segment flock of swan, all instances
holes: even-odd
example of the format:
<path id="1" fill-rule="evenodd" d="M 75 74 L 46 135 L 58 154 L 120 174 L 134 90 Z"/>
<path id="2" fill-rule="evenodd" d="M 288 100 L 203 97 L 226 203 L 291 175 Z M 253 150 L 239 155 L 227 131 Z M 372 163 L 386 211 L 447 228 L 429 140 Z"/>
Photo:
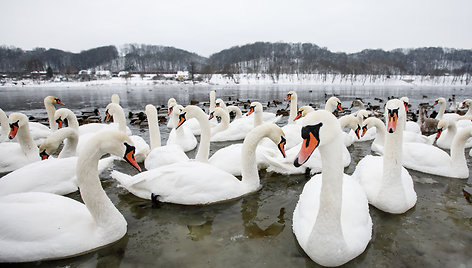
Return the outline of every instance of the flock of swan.
<path id="1" fill-rule="evenodd" d="M 0 262 L 24 262 L 65 258 L 86 253 L 108 245 L 123 237 L 127 230 L 127 222 L 108 197 L 100 184 L 99 174 L 117 161 L 126 161 L 140 172 L 133 176 L 113 169 L 111 176 L 133 195 L 154 201 L 188 205 L 208 205 L 242 197 L 260 189 L 259 169 L 282 174 L 315 174 L 305 185 L 293 213 L 293 232 L 300 246 L 313 261 L 324 266 L 338 266 L 348 262 L 362 253 L 371 239 L 373 223 L 369 213 L 369 204 L 387 213 L 402 214 L 415 206 L 417 199 L 413 181 L 407 169 L 454 178 L 469 178 L 469 172 L 464 149 L 472 146 L 472 100 L 465 100 L 462 105 L 470 107 L 464 116 L 445 112 L 446 101 L 439 97 L 435 103 L 441 106 L 435 124 L 438 133 L 428 136 L 423 135 L 419 123 L 407 121 L 408 98 L 391 99 L 385 104 L 384 121 L 374 116 L 361 105 L 357 112 L 337 118 L 332 112 L 342 109 L 340 99 L 332 96 L 326 103 L 324 109 L 315 110 L 310 106 L 297 107 L 297 93 L 291 90 L 285 98 L 290 101 L 290 112 L 287 124 L 281 127 L 277 124 L 282 117 L 264 111 L 260 102 L 252 102 L 245 116 L 237 106 L 228 106 L 211 91 L 209 115 L 195 105 L 181 106 L 172 97 L 168 102 L 169 120 L 167 125 L 171 130 L 165 146 L 161 141 L 157 110 L 154 105 L 145 105 L 151 142 L 131 133 L 117 95 L 113 94 L 111 103 L 106 106 L 106 121 L 113 119 L 113 123 L 92 123 L 79 126 L 76 115 L 67 108 L 56 109 L 55 105 L 64 105 L 57 97 L 47 96 L 44 101 L 49 120 L 49 127 L 32 123 L 23 113 L 11 113 L 8 117 L 0 108 L 0 122 L 2 129 L 0 140 L 0 173 L 9 173 L 0 178 Z M 344 174 L 344 168 L 352 162 L 347 146 L 362 140 L 373 140 L 371 148 L 374 155 L 367 155 L 359 161 L 352 175 Z M 244 140 L 221 149 L 210 156 L 210 143 L 214 142 Z M 62 196 L 79 190 L 84 203 Z M 189 159 L 186 153 L 197 148 L 195 159 Z M 142 171 L 138 163 L 142 163 L 147 170 Z M 194 135 L 200 135 L 199 144 Z M 230 113 L 236 114 L 231 122 Z"/>

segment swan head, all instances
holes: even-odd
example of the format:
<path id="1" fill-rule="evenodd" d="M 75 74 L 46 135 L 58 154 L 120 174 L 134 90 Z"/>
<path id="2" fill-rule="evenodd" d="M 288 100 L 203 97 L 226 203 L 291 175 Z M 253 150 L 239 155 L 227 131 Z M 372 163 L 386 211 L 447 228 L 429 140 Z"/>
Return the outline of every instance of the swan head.
<path id="1" fill-rule="evenodd" d="M 177 129 L 184 123 L 188 120 L 188 119 L 198 117 L 196 116 L 202 117 L 202 116 L 206 117 L 205 111 L 204 113 L 203 110 L 197 106 L 193 105 L 188 105 L 180 111 L 179 120 L 178 125 L 177 123 L 176 129 Z"/>
<path id="2" fill-rule="evenodd" d="M 398 124 L 399 126 L 398 122 L 404 122 L 406 118 L 406 111 L 405 111 L 403 102 L 397 99 L 392 99 L 387 102 L 387 103 L 385 107 L 385 119 L 387 123 L 387 132 L 389 133 L 393 133 L 396 131 Z"/>
<path id="3" fill-rule="evenodd" d="M 168 115 L 172 114 L 174 108 L 177 104 L 176 100 L 174 98 L 170 98 L 168 101 Z"/>
<path id="4" fill-rule="evenodd" d="M 369 112 L 366 110 L 359 110 L 357 113 L 357 118 L 359 119 L 359 123 L 361 123 L 365 121 L 369 116 Z"/>
<path id="5" fill-rule="evenodd" d="M 301 135 L 303 140 L 301 148 L 294 161 L 294 166 L 298 167 L 305 163 L 308 160 L 315 149 L 330 143 L 336 138 L 334 137 L 339 137 L 341 130 L 340 125 L 338 121 L 334 115 L 329 111 L 323 110 L 319 110 L 309 114 L 305 121 L 309 123 L 303 127 L 302 126 Z"/>
<path id="6" fill-rule="evenodd" d="M 66 108 L 62 108 L 55 111 L 54 119 L 56 122 L 58 126 L 58 129 L 61 129 L 63 126 L 64 122 L 67 122 L 67 120 L 72 113 L 72 111 Z"/>
<path id="7" fill-rule="evenodd" d="M 155 106 L 151 104 L 147 104 L 145 107 L 145 112 L 147 115 L 150 114 L 148 115 L 152 114 L 157 113 L 157 110 Z"/>
<path id="8" fill-rule="evenodd" d="M 19 129 L 23 126 L 27 126 L 29 122 L 28 118 L 24 114 L 20 113 L 11 113 L 9 117 L 10 132 L 9 133 L 9 139 L 13 139 L 15 138 L 17 134 Z"/>
<path id="9" fill-rule="evenodd" d="M 121 110 L 122 112 L 122 108 L 119 104 L 113 103 L 111 103 L 106 106 L 105 118 L 104 121 L 107 122 L 109 122 L 112 116 L 117 113 L 117 112 Z"/>
<path id="10" fill-rule="evenodd" d="M 446 130 L 452 122 L 448 119 L 441 119 L 438 123 L 437 127 L 437 131 L 435 139 L 435 142 L 439 139 L 441 135 L 445 128 Z"/>
<path id="11" fill-rule="evenodd" d="M 210 120 L 214 118 L 215 116 L 217 117 L 221 117 L 219 118 L 223 117 L 223 116 L 225 112 L 221 107 L 217 107 L 210 113 L 209 120 Z"/>
<path id="12" fill-rule="evenodd" d="M 309 106 L 303 106 L 298 109 L 296 117 L 295 116 L 294 120 L 298 120 L 299 118 L 304 117 L 308 114 L 314 111 L 315 111 L 313 107 Z"/>
<path id="13" fill-rule="evenodd" d="M 403 102 L 405 109 L 405 111 L 408 111 L 409 102 L 409 98 L 405 96 L 399 99 Z"/>
<path id="14" fill-rule="evenodd" d="M 59 129 L 48 136 L 44 142 L 40 145 L 39 150 L 39 154 L 42 160 L 48 159 L 50 155 L 54 153 L 60 146 L 63 141 L 67 138 L 74 138 L 77 140 L 79 137 L 78 132 L 76 129 L 70 128 L 62 128 L 64 129 Z"/>
<path id="15" fill-rule="evenodd" d="M 326 103 L 325 108 L 328 107 L 335 107 L 340 111 L 342 112 L 341 102 L 338 97 L 333 96 L 329 98 Z M 332 112 L 334 111 L 329 111 Z"/>
<path id="16" fill-rule="evenodd" d="M 222 99 L 218 98 L 219 99 L 216 99 L 215 103 L 215 107 L 217 107 L 226 108 L 226 104 L 225 103 Z"/>
<path id="17" fill-rule="evenodd" d="M 256 112 L 259 113 L 263 111 L 262 104 L 259 102 L 252 102 L 249 108 L 249 110 L 247 114 L 246 114 L 247 116 L 251 115 L 251 114 Z"/>
<path id="18" fill-rule="evenodd" d="M 297 96 L 295 91 L 289 91 L 286 97 L 285 96 L 285 100 L 291 100 L 295 98 Z"/>
<path id="19" fill-rule="evenodd" d="M 437 98 L 432 106 L 434 107 L 434 106 L 438 104 L 442 105 L 447 103 L 446 102 L 445 98 L 441 97 L 440 97 L 438 98 Z"/>
<path id="20" fill-rule="evenodd" d="M 462 103 L 461 108 L 467 108 L 472 106 L 472 99 L 465 99 Z"/>
<path id="21" fill-rule="evenodd" d="M 119 95 L 115 93 L 116 94 L 112 94 L 111 98 L 111 102 L 114 103 L 118 104 L 120 103 L 120 99 Z"/>
<path id="22" fill-rule="evenodd" d="M 258 126 L 251 131 L 246 138 L 250 138 L 253 133 L 263 133 L 263 136 L 269 138 L 275 144 L 276 144 L 280 152 L 285 159 L 286 155 L 285 149 L 286 141 L 285 135 L 283 131 L 280 127 L 275 124 L 271 123 L 266 123 L 268 124 L 263 124 Z"/>
<path id="23" fill-rule="evenodd" d="M 56 104 L 63 105 L 65 104 L 58 98 L 54 96 L 48 96 L 44 98 L 44 103 L 52 104 Z"/>

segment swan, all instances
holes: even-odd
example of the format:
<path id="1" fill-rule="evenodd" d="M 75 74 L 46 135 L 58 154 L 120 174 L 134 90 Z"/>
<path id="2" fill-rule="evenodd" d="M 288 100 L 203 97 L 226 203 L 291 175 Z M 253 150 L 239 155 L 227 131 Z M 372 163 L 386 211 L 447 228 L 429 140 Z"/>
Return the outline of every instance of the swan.
<path id="1" fill-rule="evenodd" d="M 250 105 L 249 110 L 246 116 L 251 116 L 249 115 L 254 114 L 253 119 L 253 126 L 255 127 L 260 125 L 263 123 L 276 123 L 281 120 L 281 116 L 276 116 L 276 114 L 267 112 L 263 112 L 263 108 L 261 103 L 259 102 L 252 102 Z"/>
<path id="2" fill-rule="evenodd" d="M 458 130 L 451 144 L 450 154 L 437 147 L 430 145 L 418 143 L 408 143 L 404 144 L 405 153 L 404 154 L 403 165 L 407 168 L 419 171 L 425 173 L 454 178 L 469 178 L 469 170 L 467 165 L 467 161 L 465 157 L 465 144 L 472 135 L 472 126 Z"/>
<path id="3" fill-rule="evenodd" d="M 216 97 L 216 92 L 215 90 L 211 90 L 209 94 L 209 112 L 213 111 L 215 109 L 216 105 L 215 101 Z"/>
<path id="4" fill-rule="evenodd" d="M 177 105 L 175 98 L 169 98 L 167 108 L 168 106 L 168 115 L 171 115 L 173 111 L 174 106 Z M 173 118 L 174 117 L 170 117 L 167 123 L 167 128 L 174 128 L 176 126 L 178 122 L 175 122 Z"/>
<path id="5" fill-rule="evenodd" d="M 329 111 L 319 110 L 308 115 L 306 121 L 307 125 L 303 127 L 302 134 L 304 141 L 299 153 L 293 164 L 298 167 L 307 160 L 317 147 L 322 157 L 322 173 L 314 176 L 305 184 L 293 214 L 293 231 L 299 244 L 310 258 L 318 264 L 326 266 L 339 266 L 351 260 L 361 254 L 365 249 L 371 238 L 372 232 L 372 221 L 370 216 L 368 203 L 365 193 L 359 184 L 348 175 L 343 173 L 341 148 L 343 143 L 339 122 Z"/>
<path id="6" fill-rule="evenodd" d="M 459 115 L 455 113 L 445 113 L 446 108 L 447 104 L 446 100 L 443 98 L 441 97 L 436 99 L 433 105 L 433 107 L 438 104 L 440 105 L 439 111 L 436 117 L 436 119 L 440 120 L 444 118 L 455 119 L 459 117 Z"/>
<path id="7" fill-rule="evenodd" d="M 177 162 L 184 161 L 188 161 L 189 159 L 185 153 L 180 145 L 176 143 L 169 143 L 165 146 L 161 146 L 161 141 L 160 132 L 158 124 L 157 111 L 156 106 L 149 104 L 145 108 L 146 113 L 148 121 L 151 150 L 144 161 L 144 165 L 147 170 L 170 164 Z M 174 109 L 173 113 L 175 113 L 179 110 L 174 105 Z M 189 133 L 195 138 L 191 132 Z M 177 131 L 181 130 L 180 127 Z"/>
<path id="8" fill-rule="evenodd" d="M 332 112 L 334 112 L 336 109 L 342 112 L 341 102 L 337 97 L 333 96 L 326 101 L 325 106 L 325 110 Z"/>
<path id="9" fill-rule="evenodd" d="M 444 149 L 451 149 L 452 142 L 458 130 L 455 120 L 445 119 L 441 119 L 443 120 L 440 120 L 437 127 L 438 131 L 435 137 L 436 145 L 441 148 Z M 468 139 L 463 147 L 468 148 L 472 147 L 472 139 Z"/>
<path id="10" fill-rule="evenodd" d="M 112 94 L 111 98 L 111 102 L 113 103 L 120 104 L 120 98 L 118 94 L 114 93 L 115 94 Z"/>
<path id="11" fill-rule="evenodd" d="M 210 115 L 210 119 L 217 116 L 221 118 L 221 122 L 216 126 L 211 129 L 211 137 L 210 141 L 217 142 L 243 140 L 249 132 L 253 129 L 253 125 L 247 118 L 241 119 L 235 119 L 230 124 L 229 119 L 230 121 L 229 115 L 227 111 L 220 107 L 216 107 Z M 257 117 L 261 117 L 259 111 Z"/>
<path id="12" fill-rule="evenodd" d="M 109 153 L 119 156 L 123 156 L 131 165 L 140 170 L 134 158 L 134 148 L 131 141 L 125 134 L 115 131 L 101 133 L 91 140 L 80 155 L 77 164 L 77 178 L 81 196 L 85 204 L 63 196 L 47 193 L 34 192 L 11 194 L 0 198 L 0 223 L 2 221 L 0 247 L 0 262 L 26 262 L 65 258 L 87 253 L 110 244 L 120 239 L 126 234 L 127 224 L 125 219 L 112 203 L 101 186 L 97 170 L 98 161 L 102 155 Z"/>
<path id="13" fill-rule="evenodd" d="M 461 108 L 465 108 L 467 107 L 468 109 L 465 115 L 463 116 L 472 116 L 472 99 L 465 99 L 461 104 Z"/>
<path id="14" fill-rule="evenodd" d="M 176 130 L 174 125 L 174 128 L 170 131 L 168 139 L 166 144 L 168 145 L 175 144 L 180 145 L 181 149 L 185 152 L 191 151 L 196 148 L 198 142 L 191 130 L 186 126 L 182 126 L 177 129 Z M 175 105 L 172 110 L 172 112 L 170 116 L 174 122 L 178 122 L 178 118 L 183 108 L 181 105 Z M 157 120 L 156 123 L 157 125 Z"/>
<path id="15" fill-rule="evenodd" d="M 9 139 L 17 138 L 19 143 L 13 142 L 4 142 L 0 143 L 0 154 L 3 156 L 0 160 L 0 173 L 12 171 L 33 162 L 40 160 L 39 151 L 30 134 L 28 117 L 21 113 L 12 113 L 9 117 L 9 122 L 10 128 Z"/>
<path id="16" fill-rule="evenodd" d="M 29 192 L 46 192 L 61 195 L 68 194 L 77 191 L 78 187 L 77 185 L 76 170 L 77 163 L 76 150 L 78 135 L 76 130 L 71 128 L 63 128 L 52 133 L 44 142 L 40 147 L 40 154 L 44 160 L 31 163 L 13 171 L 2 177 L 0 181 L 0 196 L 14 193 Z M 113 161 L 112 157 L 100 159 L 98 166 L 99 173 L 112 165 Z M 63 140 L 66 140 L 65 144 L 58 157 L 59 158 L 47 158 L 59 147 Z"/>
<path id="17" fill-rule="evenodd" d="M 58 128 L 56 123 L 54 119 L 55 112 L 56 110 L 54 104 L 64 105 L 64 103 L 58 98 L 54 96 L 46 96 L 43 101 L 45 106 L 48 117 L 49 123 L 49 128 L 53 131 L 57 130 Z"/>
<path id="18" fill-rule="evenodd" d="M 350 136 L 353 142 L 360 142 L 367 141 L 375 139 L 377 133 L 376 132 L 376 128 L 368 128 L 364 134 L 363 132 L 361 136 L 358 130 L 362 130 L 359 128 L 360 129 L 356 129 L 358 128 L 352 129 L 349 132 L 349 136 Z M 369 117 L 369 113 L 367 110 L 363 110 L 361 109 L 360 111 L 359 109 L 355 115 L 358 120 L 359 127 L 360 126 L 362 126 L 363 122 Z"/>
<path id="19" fill-rule="evenodd" d="M 119 181 L 121 185 L 133 194 L 144 199 L 151 199 L 165 202 L 188 205 L 196 205 L 209 204 L 234 199 L 253 192 L 259 190 L 261 186 L 255 159 L 257 154 L 254 149 L 262 138 L 268 137 L 279 146 L 281 153 L 284 153 L 284 139 L 283 134 L 280 128 L 274 124 L 265 124 L 256 128 L 247 135 L 244 141 L 241 155 L 242 167 L 242 178 L 241 180 L 226 172 L 209 164 L 198 161 L 193 161 L 181 162 L 146 171 L 137 175 L 132 177 L 114 170 L 111 176 Z"/>
<path id="20" fill-rule="evenodd" d="M 414 188 L 412 179 L 409 173 L 402 165 L 402 151 L 405 147 L 402 142 L 403 137 L 406 115 L 403 102 L 397 99 L 392 99 L 387 102 L 385 109 L 385 117 L 387 122 L 384 144 L 383 156 L 376 156 L 368 155 L 359 161 L 352 176 L 354 178 L 359 181 L 366 193 L 369 203 L 381 210 L 389 213 L 400 214 L 406 212 L 416 204 L 417 197 Z M 378 128 L 377 133 L 379 134 L 381 130 Z"/>
<path id="21" fill-rule="evenodd" d="M 421 134 L 421 131 L 420 126 L 418 123 L 410 121 L 407 120 L 405 123 L 405 131 L 409 131 L 415 133 Z M 404 103 L 405 111 L 408 112 L 409 100 L 409 98 L 405 96 L 399 99 Z"/>
<path id="22" fill-rule="evenodd" d="M 234 120 L 242 118 L 242 113 L 241 109 L 238 106 L 232 105 L 228 106 L 227 105 L 227 109 L 229 114 L 234 113 Z"/>
<path id="23" fill-rule="evenodd" d="M 290 100 L 290 109 L 289 116 L 287 124 L 294 124 L 295 122 L 295 118 L 297 115 L 298 108 L 297 105 L 297 99 L 298 101 L 297 95 L 295 91 L 289 91 L 286 97 L 285 96 L 285 100 Z"/>
<path id="24" fill-rule="evenodd" d="M 126 121 L 123 109 L 119 104 L 113 103 L 109 103 L 106 108 L 106 115 L 105 122 L 108 122 L 111 116 L 113 116 L 114 123 L 118 123 L 119 130 L 126 134 L 127 133 L 126 128 Z M 135 156 L 138 163 L 144 162 L 150 150 L 149 146 L 143 138 L 139 136 L 135 135 L 128 136 L 133 142 L 136 149 Z"/>

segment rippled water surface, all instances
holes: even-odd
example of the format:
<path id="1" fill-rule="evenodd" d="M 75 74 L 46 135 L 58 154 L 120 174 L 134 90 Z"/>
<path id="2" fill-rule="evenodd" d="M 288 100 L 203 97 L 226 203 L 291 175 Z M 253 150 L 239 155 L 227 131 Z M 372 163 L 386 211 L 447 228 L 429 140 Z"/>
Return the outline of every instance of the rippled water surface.
<path id="1" fill-rule="evenodd" d="M 125 237 L 112 245 L 88 254 L 63 260 L 29 263 L 24 266 L 63 267 L 95 266 L 112 267 L 311 267 L 318 265 L 310 260 L 299 246 L 292 232 L 292 214 L 307 178 L 303 176 L 284 176 L 260 171 L 262 187 L 260 191 L 236 200 L 209 206 L 185 206 L 169 204 L 154 205 L 149 201 L 138 198 L 119 187 L 116 181 L 110 178 L 109 171 L 101 174 L 102 184 L 108 195 L 128 222 L 128 231 Z M 351 267 L 472 267 L 472 205 L 466 201 L 462 193 L 462 188 L 472 180 L 461 180 L 424 174 L 410 170 L 418 197 L 417 205 L 403 215 L 391 215 L 370 207 L 373 224 L 373 237 L 364 253 L 345 265 Z M 299 105 L 314 104 L 322 106 L 327 96 L 337 94 L 343 103 L 343 107 L 350 107 L 353 98 L 358 97 L 375 105 L 384 106 L 376 98 L 386 100 L 388 96 L 408 96 L 413 109 L 417 109 L 419 103 L 427 102 L 431 103 L 438 97 L 450 98 L 454 94 L 458 102 L 471 97 L 471 88 L 364 87 L 270 86 L 168 86 L 150 87 L 128 85 L 119 87 L 45 88 L 0 88 L 0 107 L 7 113 L 18 111 L 37 117 L 47 117 L 43 105 L 43 98 L 48 95 L 57 95 L 73 112 L 88 111 L 98 108 L 102 115 L 112 93 L 118 93 L 126 113 L 143 111 L 145 104 L 166 105 L 168 98 L 173 97 L 180 103 L 185 105 L 197 100 L 201 106 L 208 101 L 208 92 L 213 89 L 217 91 L 217 97 L 225 100 L 258 101 L 266 105 L 270 101 L 277 100 L 282 101 L 289 90 L 297 90 Z M 351 165 L 344 170 L 348 174 L 352 174 L 358 161 L 370 151 L 370 142 L 358 142 L 348 148 L 352 157 Z M 114 169 L 131 174 L 137 173 L 124 162 L 115 162 Z M 148 140 L 148 129 L 130 124 L 132 132 Z M 267 109 L 272 112 L 286 108 L 287 101 Z M 167 139 L 169 130 L 162 123 L 160 127 L 163 140 Z M 210 146 L 212 152 L 231 143 L 215 143 Z M 78 192 L 68 196 L 80 201 Z M 284 117 L 279 124 L 284 125 L 288 117 Z M 469 165 L 472 159 L 466 154 Z"/>

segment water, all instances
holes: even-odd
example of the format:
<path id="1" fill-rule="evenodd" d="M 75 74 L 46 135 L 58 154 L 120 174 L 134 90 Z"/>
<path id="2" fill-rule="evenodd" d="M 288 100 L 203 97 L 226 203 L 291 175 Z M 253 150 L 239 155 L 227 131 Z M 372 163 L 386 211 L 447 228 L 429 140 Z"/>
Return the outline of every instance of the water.
<path id="1" fill-rule="evenodd" d="M 260 171 L 262 189 L 256 193 L 229 202 L 208 206 L 185 206 L 169 204 L 154 205 L 149 201 L 138 198 L 117 186 L 117 182 L 110 178 L 108 171 L 101 175 L 103 188 L 128 222 L 128 231 L 125 237 L 112 245 L 88 254 L 63 260 L 31 263 L 22 266 L 57 267 L 101 266 L 108 267 L 282 267 L 316 267 L 299 246 L 292 231 L 292 215 L 299 196 L 307 179 L 303 176 L 284 176 Z M 364 253 L 345 266 L 350 267 L 371 267 L 375 266 L 396 267 L 472 267 L 472 257 L 470 250 L 472 243 L 472 205 L 466 201 L 462 194 L 463 186 L 472 183 L 471 178 L 464 180 L 446 178 L 410 171 L 415 183 L 418 200 L 416 206 L 403 215 L 392 215 L 370 207 L 370 212 L 374 225 L 372 239 Z M 102 116 L 112 93 L 119 93 L 125 113 L 143 111 L 145 104 L 166 105 L 169 97 L 175 97 L 179 103 L 186 104 L 195 99 L 201 105 L 208 101 L 208 92 L 212 89 L 217 90 L 217 98 L 259 101 L 264 104 L 273 100 L 283 100 L 289 90 L 297 90 L 299 105 L 312 103 L 322 107 L 326 97 L 338 93 L 344 107 L 349 107 L 353 98 L 358 97 L 363 98 L 364 102 L 384 106 L 373 98 L 385 99 L 389 96 L 408 96 L 414 110 L 423 102 L 431 103 L 438 97 L 450 98 L 454 93 L 458 102 L 470 96 L 470 89 L 452 88 L 410 88 L 285 86 L 197 86 L 141 87 L 125 86 L 114 88 L 104 86 L 92 88 L 38 88 L 34 89 L 10 88 L 0 88 L 0 107 L 8 113 L 19 111 L 38 117 L 46 117 L 42 99 L 48 95 L 58 96 L 73 112 L 90 111 L 98 107 Z M 348 174 L 352 174 L 358 161 L 365 155 L 370 153 L 370 142 L 360 142 L 348 147 L 352 157 L 351 165 L 344 170 Z M 116 162 L 114 169 L 134 175 L 134 169 L 124 162 Z M 132 131 L 148 140 L 148 128 L 131 125 Z M 160 127 L 163 140 L 167 139 L 169 130 L 162 123 Z M 287 107 L 286 102 L 267 109 L 272 112 Z M 211 145 L 211 153 L 229 143 Z M 80 201 L 78 192 L 68 196 Z M 288 117 L 284 117 L 280 125 L 284 125 Z M 469 166 L 472 159 L 467 155 Z"/>

